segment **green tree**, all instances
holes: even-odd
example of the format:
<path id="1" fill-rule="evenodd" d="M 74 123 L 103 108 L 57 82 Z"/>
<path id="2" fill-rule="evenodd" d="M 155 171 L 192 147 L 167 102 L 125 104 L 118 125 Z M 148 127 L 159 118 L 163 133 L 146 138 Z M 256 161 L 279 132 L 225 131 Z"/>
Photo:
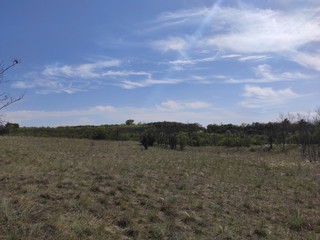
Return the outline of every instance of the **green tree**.
<path id="1" fill-rule="evenodd" d="M 288 134 L 289 136 L 290 126 L 291 124 L 289 120 L 287 119 L 289 118 L 285 118 L 280 122 L 279 131 L 279 139 L 282 146 L 282 150 L 285 151 L 285 146 L 287 142 Z"/>
<path id="2" fill-rule="evenodd" d="M 130 119 L 126 120 L 125 124 L 127 125 L 131 125 L 135 122 L 134 121 L 133 119 Z"/>
<path id="3" fill-rule="evenodd" d="M 177 136 L 177 139 L 180 146 L 180 150 L 184 150 L 186 146 L 188 143 L 189 139 L 188 134 L 184 132 L 180 132 Z"/>
<path id="4" fill-rule="evenodd" d="M 272 122 L 270 122 L 265 125 L 265 133 L 267 137 L 268 145 L 269 143 L 269 148 L 266 150 L 270 151 L 273 147 L 273 143 L 274 144 L 277 132 L 277 124 Z"/>
<path id="5" fill-rule="evenodd" d="M 169 137 L 169 145 L 172 150 L 176 149 L 177 143 L 177 138 L 176 134 L 171 134 Z"/>
<path id="6" fill-rule="evenodd" d="M 15 133 L 18 128 L 19 130 L 19 124 L 15 123 L 13 123 L 7 122 L 4 128 L 6 134 L 10 134 Z"/>
<path id="7" fill-rule="evenodd" d="M 140 139 L 140 143 L 145 147 L 143 148 L 148 149 L 149 146 L 153 146 L 156 139 L 155 136 L 155 130 L 152 128 L 148 128 L 150 129 L 147 129 L 141 134 Z"/>
<path id="8" fill-rule="evenodd" d="M 106 139 L 106 128 L 104 126 L 100 126 L 96 128 L 93 131 L 92 135 L 92 139 L 97 140 L 102 140 Z"/>

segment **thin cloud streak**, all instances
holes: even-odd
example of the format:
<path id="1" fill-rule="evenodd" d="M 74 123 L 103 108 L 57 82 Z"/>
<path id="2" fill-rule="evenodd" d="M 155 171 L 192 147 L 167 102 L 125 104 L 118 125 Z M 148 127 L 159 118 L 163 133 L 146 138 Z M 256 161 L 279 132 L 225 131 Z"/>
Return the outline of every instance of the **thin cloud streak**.
<path id="1" fill-rule="evenodd" d="M 290 72 L 274 73 L 272 70 L 271 66 L 267 64 L 262 64 L 257 66 L 254 70 L 256 77 L 257 78 L 238 79 L 234 79 L 230 78 L 226 80 L 225 79 L 225 83 L 241 84 L 244 83 L 269 83 L 273 82 L 290 81 L 299 81 L 303 80 L 312 79 L 312 76 L 308 75 L 298 72 Z"/>
<path id="2" fill-rule="evenodd" d="M 105 60 L 101 61 L 97 61 L 93 63 L 89 63 L 77 65 L 78 66 L 64 65 L 61 66 L 57 65 L 52 65 L 46 66 L 42 73 L 43 76 L 52 77 L 59 77 L 80 78 L 97 78 L 101 77 L 101 70 L 112 67 L 116 67 L 120 66 L 121 62 L 120 60 Z"/>
<path id="3" fill-rule="evenodd" d="M 122 88 L 129 89 L 141 88 L 145 87 L 149 87 L 155 85 L 170 85 L 177 84 L 182 82 L 182 80 L 176 79 L 161 79 L 163 80 L 149 79 L 150 78 L 140 81 L 135 81 L 127 80 L 120 82 L 122 83 L 118 85 L 122 87 Z"/>

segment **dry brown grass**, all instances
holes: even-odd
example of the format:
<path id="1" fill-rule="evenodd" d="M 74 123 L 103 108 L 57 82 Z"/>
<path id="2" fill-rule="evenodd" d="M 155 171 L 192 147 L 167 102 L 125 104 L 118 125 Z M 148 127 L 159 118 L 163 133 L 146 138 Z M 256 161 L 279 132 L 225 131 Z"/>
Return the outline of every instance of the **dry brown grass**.
<path id="1" fill-rule="evenodd" d="M 115 142 L 67 139 L 8 137 L 1 137 L 0 160 L 0 239 L 196 239 L 317 239 L 320 234 L 320 165 L 303 162 L 293 149 L 288 154 L 252 152 L 247 149 L 230 149 L 213 147 L 201 148 L 187 148 L 184 152 L 155 148 L 144 151 L 135 142 Z"/>

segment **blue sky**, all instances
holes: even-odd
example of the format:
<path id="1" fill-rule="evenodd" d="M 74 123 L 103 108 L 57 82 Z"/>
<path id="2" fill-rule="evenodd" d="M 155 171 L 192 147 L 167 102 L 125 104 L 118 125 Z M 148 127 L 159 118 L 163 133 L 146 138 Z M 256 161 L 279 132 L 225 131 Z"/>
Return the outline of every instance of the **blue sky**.
<path id="1" fill-rule="evenodd" d="M 165 121 L 196 122 L 205 126 L 211 123 L 244 123 L 276 121 L 281 113 L 307 113 L 320 105 L 320 4 L 318 0 L 268 0 L 264 1 L 224 0 L 211 1 L 201 0 L 138 0 L 134 1 L 114 0 L 57 0 L 53 1 L 33 0 L 3 0 L 0 9 L 0 55 L 3 65 L 9 65 L 14 58 L 20 58 L 22 63 L 7 71 L 0 86 L 3 92 L 8 92 L 15 96 L 26 93 L 22 100 L 2 110 L 1 115 L 3 120 L 18 123 L 22 126 L 42 126 L 93 125 L 123 123 L 128 119 L 133 119 L 137 122 Z"/>

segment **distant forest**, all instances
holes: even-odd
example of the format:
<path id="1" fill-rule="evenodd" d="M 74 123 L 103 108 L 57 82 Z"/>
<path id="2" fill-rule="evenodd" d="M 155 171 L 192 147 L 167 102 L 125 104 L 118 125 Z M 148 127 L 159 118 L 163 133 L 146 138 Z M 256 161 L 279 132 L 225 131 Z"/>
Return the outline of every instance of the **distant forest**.
<path id="1" fill-rule="evenodd" d="M 19 125 L 14 123 L 10 123 L 0 126 L 0 135 L 24 136 L 47 137 L 84 138 L 96 140 L 138 141 L 147 149 L 152 146 L 160 146 L 169 148 L 182 150 L 187 146 L 195 146 L 193 147 L 206 146 L 247 147 L 261 146 L 264 151 L 271 151 L 275 146 L 282 151 L 286 151 L 288 146 L 296 145 L 300 147 L 302 154 L 317 160 L 319 159 L 320 145 L 320 111 L 316 111 L 317 115 L 307 117 L 299 115 L 295 116 L 288 114 L 288 116 L 281 115 L 280 120 L 276 122 L 244 124 L 239 125 L 227 124 L 209 124 L 206 128 L 196 123 L 163 122 L 141 123 L 135 124 L 133 119 L 127 120 L 125 124 L 112 125 L 90 126 L 39 127 L 19 127 Z"/>

